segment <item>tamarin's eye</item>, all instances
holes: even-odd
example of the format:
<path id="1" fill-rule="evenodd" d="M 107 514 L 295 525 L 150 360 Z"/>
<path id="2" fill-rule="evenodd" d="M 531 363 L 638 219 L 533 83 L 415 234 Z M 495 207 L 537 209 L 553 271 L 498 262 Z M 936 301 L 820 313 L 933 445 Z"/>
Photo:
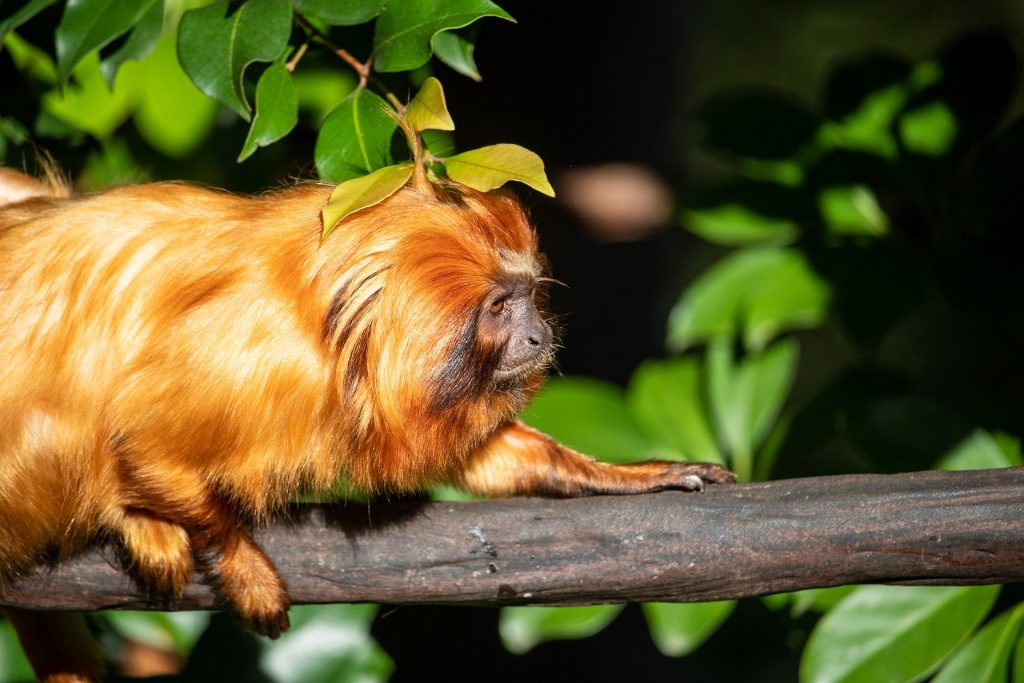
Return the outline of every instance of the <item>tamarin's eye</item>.
<path id="1" fill-rule="evenodd" d="M 489 312 L 494 315 L 498 315 L 504 310 L 505 304 L 505 299 L 501 299 L 492 303 L 489 308 Z"/>

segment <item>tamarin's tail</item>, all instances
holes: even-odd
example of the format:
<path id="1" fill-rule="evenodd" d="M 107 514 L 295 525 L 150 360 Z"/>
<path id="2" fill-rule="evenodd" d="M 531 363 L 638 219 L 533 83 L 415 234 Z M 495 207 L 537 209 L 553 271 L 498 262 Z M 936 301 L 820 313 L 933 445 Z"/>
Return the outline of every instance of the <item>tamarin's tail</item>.
<path id="1" fill-rule="evenodd" d="M 102 680 L 104 671 L 103 661 L 93 637 L 86 626 L 84 616 L 77 612 L 34 611 L 9 609 L 6 613 L 14 626 L 24 651 L 41 683 L 97 683 Z"/>

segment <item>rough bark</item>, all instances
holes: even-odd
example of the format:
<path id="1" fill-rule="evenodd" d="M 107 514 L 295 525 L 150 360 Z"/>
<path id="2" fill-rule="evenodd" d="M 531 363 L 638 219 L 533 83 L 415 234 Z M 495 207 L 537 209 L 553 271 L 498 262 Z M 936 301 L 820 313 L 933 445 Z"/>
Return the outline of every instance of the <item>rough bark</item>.
<path id="1" fill-rule="evenodd" d="M 1024 468 L 999 470 L 821 477 L 712 488 L 704 493 L 665 492 L 660 494 L 566 500 L 517 499 L 462 503 L 399 503 L 376 505 L 300 506 L 255 535 L 285 577 L 295 603 L 378 602 L 397 604 L 452 603 L 487 605 L 719 600 L 815 587 L 868 582 L 962 584 L 1010 582 L 1024 580 Z M 0 605 L 52 609 L 194 609 L 220 606 L 214 591 L 198 577 L 182 598 L 169 602 L 144 596 L 121 569 L 114 547 L 105 545 L 55 567 L 41 568 L 0 592 Z"/>

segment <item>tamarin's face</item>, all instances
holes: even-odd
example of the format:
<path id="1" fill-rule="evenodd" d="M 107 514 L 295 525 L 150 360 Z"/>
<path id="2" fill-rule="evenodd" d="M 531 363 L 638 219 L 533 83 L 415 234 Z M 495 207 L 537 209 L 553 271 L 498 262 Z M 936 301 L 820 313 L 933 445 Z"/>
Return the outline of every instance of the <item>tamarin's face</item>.
<path id="1" fill-rule="evenodd" d="M 514 382 L 544 363 L 551 347 L 552 330 L 538 310 L 535 302 L 537 283 L 534 279 L 525 275 L 504 277 L 485 300 L 479 311 L 478 324 L 479 334 L 498 340 L 499 356 L 495 365 L 493 380 L 496 385 Z"/>

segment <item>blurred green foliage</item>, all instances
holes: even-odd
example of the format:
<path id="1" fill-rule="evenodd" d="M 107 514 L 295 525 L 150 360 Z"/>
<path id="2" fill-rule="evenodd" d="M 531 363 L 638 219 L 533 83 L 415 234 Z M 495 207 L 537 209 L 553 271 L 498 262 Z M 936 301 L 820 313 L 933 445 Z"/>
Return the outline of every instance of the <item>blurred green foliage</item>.
<path id="1" fill-rule="evenodd" d="M 639 367 L 626 392 L 578 378 L 554 379 L 527 414 L 527 419 L 562 440 L 620 461 L 624 452 L 643 457 L 680 457 L 727 462 L 743 480 L 802 474 L 1020 466 L 1024 385 L 1024 272 L 1018 264 L 1024 243 L 1015 199 L 1024 185 L 1024 119 L 1006 120 L 1019 78 L 1017 56 L 999 33 L 965 35 L 921 64 L 909 64 L 892 55 L 876 54 L 837 65 L 827 84 L 821 111 L 808 110 L 786 95 L 757 88 L 717 94 L 698 109 L 693 134 L 718 171 L 713 179 L 690 187 L 681 198 L 680 222 L 698 237 L 731 250 L 696 277 L 681 294 L 667 322 L 667 349 L 677 355 Z M 766 598 L 769 608 L 825 612 L 804 650 L 801 681 L 914 681 L 939 670 L 936 680 L 977 681 L 1024 677 L 1019 605 L 977 630 L 996 600 L 998 587 L 954 588 L 864 586 Z M 725 609 L 703 619 L 647 617 L 656 643 L 700 641 L 729 614 Z M 800 364 L 800 349 L 830 356 L 821 368 Z M 799 397 L 789 393 L 804 372 L 810 376 Z"/>

